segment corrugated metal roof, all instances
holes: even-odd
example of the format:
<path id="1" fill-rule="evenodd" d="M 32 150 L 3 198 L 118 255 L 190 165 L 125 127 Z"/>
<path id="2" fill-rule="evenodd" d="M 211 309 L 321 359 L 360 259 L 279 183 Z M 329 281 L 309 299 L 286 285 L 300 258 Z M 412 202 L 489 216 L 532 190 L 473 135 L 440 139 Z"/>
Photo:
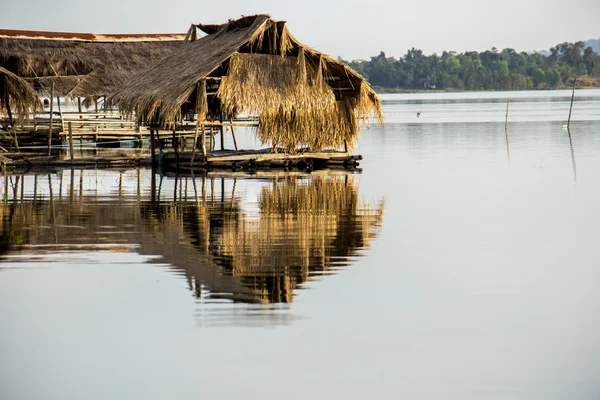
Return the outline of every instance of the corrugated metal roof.
<path id="1" fill-rule="evenodd" d="M 150 41 L 168 41 L 181 40 L 185 39 L 185 34 L 179 33 L 145 34 L 99 34 L 87 33 L 65 32 L 38 31 L 26 30 L 20 30 L 0 29 L 0 37 L 20 39 L 45 40 L 63 40 L 89 42 L 127 42 Z"/>

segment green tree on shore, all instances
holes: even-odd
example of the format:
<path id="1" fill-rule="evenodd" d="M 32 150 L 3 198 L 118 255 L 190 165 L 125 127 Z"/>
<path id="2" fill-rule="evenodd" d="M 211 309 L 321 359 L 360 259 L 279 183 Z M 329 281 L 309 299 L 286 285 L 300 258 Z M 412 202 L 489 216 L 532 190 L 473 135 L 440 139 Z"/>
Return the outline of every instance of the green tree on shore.
<path id="1" fill-rule="evenodd" d="M 585 48 L 584 42 L 569 43 L 565 42 L 551 48 L 549 54 L 518 52 L 511 48 L 506 48 L 500 51 L 495 48 L 480 53 L 473 51 L 458 54 L 452 51 L 444 51 L 441 56 L 434 54 L 427 56 L 421 50 L 412 48 L 401 58 L 388 57 L 383 51 L 368 61 L 364 60 L 343 61 L 367 78 L 371 85 L 389 89 L 425 89 L 430 88 L 464 90 L 513 90 L 547 88 L 555 88 L 568 81 L 573 77 L 585 75 L 592 77 L 600 76 L 600 55 L 590 47 Z"/>

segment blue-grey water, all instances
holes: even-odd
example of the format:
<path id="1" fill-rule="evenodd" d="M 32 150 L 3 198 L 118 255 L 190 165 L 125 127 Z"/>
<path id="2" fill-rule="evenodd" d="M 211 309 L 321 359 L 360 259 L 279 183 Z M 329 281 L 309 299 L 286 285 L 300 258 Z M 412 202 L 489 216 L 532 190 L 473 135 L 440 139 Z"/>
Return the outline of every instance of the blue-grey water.
<path id="1" fill-rule="evenodd" d="M 260 399 L 290 398 L 531 399 L 600 399 L 600 90 L 577 90 L 570 129 L 566 130 L 571 91 L 382 95 L 386 126 L 366 125 L 355 150 L 364 156 L 361 173 L 321 172 L 308 175 L 263 175 L 250 178 L 221 175 L 174 177 L 154 175 L 148 170 L 65 170 L 2 174 L 0 178 L 0 399 L 188 399 L 202 397 Z M 510 102 L 507 131 L 505 125 L 507 98 Z"/>

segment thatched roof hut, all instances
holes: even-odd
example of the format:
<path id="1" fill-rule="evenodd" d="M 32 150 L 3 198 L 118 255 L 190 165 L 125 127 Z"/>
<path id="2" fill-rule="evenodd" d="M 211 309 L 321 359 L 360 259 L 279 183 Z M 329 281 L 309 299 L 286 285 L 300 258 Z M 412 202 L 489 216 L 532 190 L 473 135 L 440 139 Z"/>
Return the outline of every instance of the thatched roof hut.
<path id="1" fill-rule="evenodd" d="M 133 72 L 145 68 L 170 54 L 183 43 L 184 34 L 163 34 L 99 35 L 87 33 L 74 33 L 8 30 L 0 29 L 0 65 L 21 77 L 33 82 L 37 88 L 48 88 L 54 82 L 56 95 L 67 97 L 96 97 L 108 94 L 125 82 Z"/>
<path id="2" fill-rule="evenodd" d="M 24 118 L 39 108 L 41 108 L 41 104 L 38 96 L 29 83 L 8 70 L 4 68 L 0 67 L 0 115 L 6 113 L 9 117 L 11 123 L 14 123 L 13 118 L 13 111 L 21 118 Z"/>
<path id="3" fill-rule="evenodd" d="M 170 129 L 181 122 L 186 114 L 197 114 L 201 122 L 208 116 L 219 118 L 225 113 L 229 118 L 242 111 L 259 117 L 258 135 L 263 142 L 292 151 L 301 146 L 307 146 L 313 151 L 352 144 L 358 136 L 357 119 L 370 114 L 381 118 L 380 100 L 363 77 L 344 64 L 297 41 L 288 31 L 284 21 L 275 21 L 267 15 L 254 15 L 231 21 L 222 25 L 192 25 L 185 44 L 142 74 L 138 74 L 110 98 L 123 111 L 136 114 L 146 124 Z M 197 40 L 197 27 L 208 35 Z"/>

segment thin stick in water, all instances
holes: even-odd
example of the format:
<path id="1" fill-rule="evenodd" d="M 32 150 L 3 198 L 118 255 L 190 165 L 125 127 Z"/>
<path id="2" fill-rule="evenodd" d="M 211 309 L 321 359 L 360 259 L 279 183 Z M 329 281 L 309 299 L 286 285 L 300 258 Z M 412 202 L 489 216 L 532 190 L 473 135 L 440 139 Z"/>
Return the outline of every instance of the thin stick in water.
<path id="1" fill-rule="evenodd" d="M 569 115 L 568 120 L 567 127 L 570 128 L 570 123 L 573 106 L 575 90 L 576 80 L 577 79 L 575 76 L 573 83 L 572 95 L 571 99 Z"/>

